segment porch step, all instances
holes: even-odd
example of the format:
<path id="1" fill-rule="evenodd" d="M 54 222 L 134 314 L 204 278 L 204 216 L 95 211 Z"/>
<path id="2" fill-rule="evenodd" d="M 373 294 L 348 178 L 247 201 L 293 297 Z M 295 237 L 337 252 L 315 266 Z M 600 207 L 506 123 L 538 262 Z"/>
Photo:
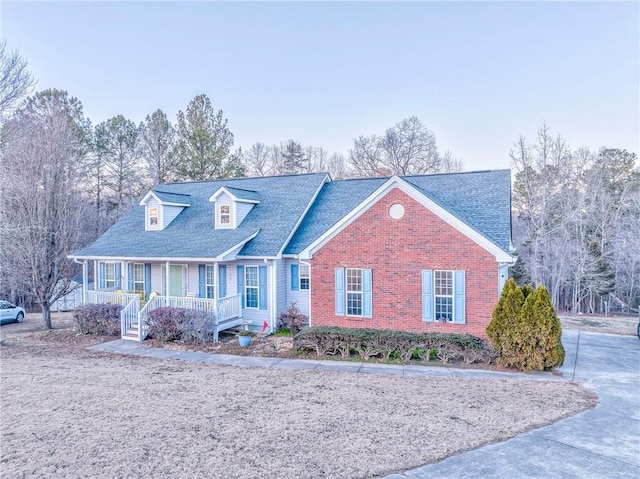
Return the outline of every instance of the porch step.
<path id="1" fill-rule="evenodd" d="M 121 335 L 121 339 L 128 340 L 132 340 L 138 342 L 138 334 L 136 333 L 128 333 L 124 335 Z"/>

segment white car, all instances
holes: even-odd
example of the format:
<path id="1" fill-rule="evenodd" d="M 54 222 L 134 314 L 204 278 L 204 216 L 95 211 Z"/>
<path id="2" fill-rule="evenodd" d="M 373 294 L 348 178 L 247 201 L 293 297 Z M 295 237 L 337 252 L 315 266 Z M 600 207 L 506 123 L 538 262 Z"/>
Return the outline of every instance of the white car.
<path id="1" fill-rule="evenodd" d="M 0 300 L 0 324 L 15 322 L 22 322 L 24 318 L 25 314 L 25 310 L 7 301 Z"/>

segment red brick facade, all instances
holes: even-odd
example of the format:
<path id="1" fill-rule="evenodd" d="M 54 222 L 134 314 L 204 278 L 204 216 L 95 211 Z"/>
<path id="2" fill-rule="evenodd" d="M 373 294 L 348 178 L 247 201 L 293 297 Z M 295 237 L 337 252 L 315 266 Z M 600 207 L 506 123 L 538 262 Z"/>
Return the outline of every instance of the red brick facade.
<path id="1" fill-rule="evenodd" d="M 398 188 L 394 188 L 357 219 L 312 255 L 311 263 L 311 321 L 314 326 L 326 325 L 388 329 L 416 332 L 463 332 L 486 338 L 485 330 L 498 297 L 498 265 L 494 256 L 431 212 Z M 466 274 L 466 324 L 427 322 L 422 320 L 422 270 L 464 270 Z M 335 269 L 348 267 L 372 269 L 373 318 L 335 316 Z M 397 203 L 404 205 L 405 215 L 397 220 L 390 218 L 389 207 Z"/>

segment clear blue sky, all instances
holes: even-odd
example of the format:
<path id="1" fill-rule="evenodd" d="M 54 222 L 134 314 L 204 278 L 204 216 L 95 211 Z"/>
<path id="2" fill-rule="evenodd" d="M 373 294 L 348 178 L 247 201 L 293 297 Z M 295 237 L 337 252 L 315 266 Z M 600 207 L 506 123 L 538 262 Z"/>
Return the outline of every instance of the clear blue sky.
<path id="1" fill-rule="evenodd" d="M 223 110 L 238 145 L 247 147 L 255 142 L 276 143 L 288 138 L 346 153 L 357 135 L 379 133 L 408 116 L 418 116 L 435 134 L 441 151 L 448 149 L 464 160 L 465 170 L 509 167 L 508 150 L 521 134 L 533 141 L 537 130 L 545 120 L 553 132 L 563 134 L 573 148 L 609 146 L 639 152 L 640 3 L 566 3 L 354 3 L 82 2 L 2 2 L 0 6 L 1 37 L 26 58 L 40 89 L 56 87 L 81 99 L 87 116 L 96 124 L 120 113 L 137 122 L 160 107 L 173 119 L 197 93 L 207 93 L 215 108 Z"/>

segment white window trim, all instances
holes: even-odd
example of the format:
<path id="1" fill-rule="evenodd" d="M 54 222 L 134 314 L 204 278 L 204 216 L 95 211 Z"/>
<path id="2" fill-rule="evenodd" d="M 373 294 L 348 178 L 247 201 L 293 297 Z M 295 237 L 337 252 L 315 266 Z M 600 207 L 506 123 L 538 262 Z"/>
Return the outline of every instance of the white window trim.
<path id="1" fill-rule="evenodd" d="M 133 287 L 134 291 L 142 291 L 144 294 L 146 282 L 146 274 L 145 267 L 144 263 L 134 263 L 133 266 Z M 140 282 L 141 281 L 136 281 L 136 267 L 142 267 L 143 276 L 143 280 Z M 143 286 L 139 289 L 135 286 L 141 284 Z"/>
<path id="2" fill-rule="evenodd" d="M 363 318 L 364 316 L 364 279 L 363 268 L 345 268 L 344 279 L 344 286 L 345 302 L 344 304 L 345 316 Z M 360 283 L 361 287 L 360 291 L 350 291 L 348 288 L 348 271 L 360 271 Z M 361 299 L 360 300 L 360 314 L 349 314 L 349 306 L 348 295 L 351 294 L 359 294 Z"/>
<path id="3" fill-rule="evenodd" d="M 307 265 L 300 264 L 299 266 L 298 273 L 299 284 L 298 286 L 300 291 L 309 291 L 310 289 L 310 267 Z M 303 287 L 302 279 L 307 279 L 307 287 Z M 305 274 L 304 278 L 302 273 L 303 269 L 306 269 L 306 276 Z"/>
<path id="4" fill-rule="evenodd" d="M 162 230 L 163 214 L 163 210 L 162 205 L 147 205 L 145 209 L 145 230 Z M 151 225 L 151 216 L 150 211 L 153 209 L 157 209 L 157 215 L 158 221 L 157 225 Z"/>
<path id="5" fill-rule="evenodd" d="M 106 289 L 113 288 L 115 289 L 117 282 L 116 273 L 115 262 L 104 262 L 104 288 Z M 108 280 L 107 277 L 107 270 L 109 265 L 113 266 L 113 280 Z M 107 281 L 113 282 L 113 285 L 111 286 L 108 285 Z"/>
<path id="6" fill-rule="evenodd" d="M 235 205 L 233 201 L 227 201 L 223 202 L 215 202 L 215 225 L 216 229 L 235 229 L 235 214 L 236 210 Z M 221 223 L 222 216 L 221 209 L 224 205 L 229 207 L 229 223 Z"/>
<path id="7" fill-rule="evenodd" d="M 205 297 L 208 299 L 215 299 L 215 265 L 205 265 Z M 208 292 L 208 287 L 211 287 L 213 291 L 213 296 L 209 297 Z M 211 277 L 212 281 L 213 282 L 209 283 L 209 271 L 211 271 Z"/>
<path id="8" fill-rule="evenodd" d="M 245 296 L 244 307 L 247 309 L 259 309 L 260 303 L 260 274 L 258 265 L 244 265 L 244 298 Z M 249 268 L 255 268 L 256 272 L 257 284 L 256 286 L 248 286 L 247 276 Z M 248 296 L 247 292 L 249 288 L 256 290 L 256 296 L 257 300 L 256 302 L 256 306 L 248 306 Z"/>
<path id="9" fill-rule="evenodd" d="M 444 322 L 448 323 L 454 323 L 455 315 L 455 270 L 433 270 L 433 277 L 432 281 L 433 285 L 433 322 L 441 322 L 437 317 L 437 298 L 451 298 L 451 319 Z M 451 295 L 436 294 L 436 273 L 441 273 L 443 272 L 451 274 Z"/>

